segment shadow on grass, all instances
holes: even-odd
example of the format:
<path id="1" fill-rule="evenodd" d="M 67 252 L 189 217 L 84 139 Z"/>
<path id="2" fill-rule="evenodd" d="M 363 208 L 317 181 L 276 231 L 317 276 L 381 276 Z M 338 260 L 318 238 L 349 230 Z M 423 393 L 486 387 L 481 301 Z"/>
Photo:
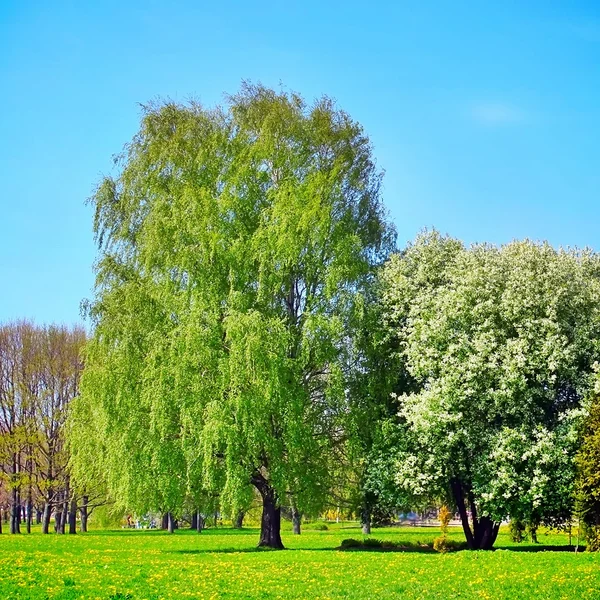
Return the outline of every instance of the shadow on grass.
<path id="1" fill-rule="evenodd" d="M 243 554 L 248 553 L 259 553 L 282 552 L 279 550 L 262 547 L 256 547 L 252 548 L 246 548 L 236 549 L 232 548 L 208 549 L 193 549 L 171 550 L 162 550 L 162 553 L 171 554 L 193 555 L 202 554 L 235 554 L 239 553 Z M 317 552 L 328 551 L 330 552 L 338 549 L 334 547 L 328 548 L 284 548 L 283 551 L 288 552 Z"/>
<path id="2" fill-rule="evenodd" d="M 105 536 L 121 536 L 125 535 L 138 536 L 192 536 L 197 537 L 217 535 L 222 536 L 256 535 L 260 532 L 260 528 L 245 528 L 241 529 L 225 528 L 211 528 L 203 529 L 201 533 L 188 528 L 178 529 L 172 534 L 165 530 L 157 529 L 134 529 L 122 528 L 124 529 L 104 530 L 92 530 L 84 535 Z"/>
<path id="3" fill-rule="evenodd" d="M 504 550 L 514 552 L 536 553 L 539 552 L 566 552 L 575 553 L 575 546 L 563 545 L 539 545 L 515 546 L 509 545 L 511 546 L 498 546 L 493 549 L 498 550 Z M 578 552 L 584 552 L 586 547 L 581 545 L 578 548 Z"/>

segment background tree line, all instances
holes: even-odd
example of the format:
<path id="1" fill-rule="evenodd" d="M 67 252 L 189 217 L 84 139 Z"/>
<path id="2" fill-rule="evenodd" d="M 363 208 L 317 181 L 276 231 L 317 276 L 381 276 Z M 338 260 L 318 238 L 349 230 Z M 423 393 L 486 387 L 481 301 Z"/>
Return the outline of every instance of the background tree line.
<path id="1" fill-rule="evenodd" d="M 87 494 L 72 483 L 68 466 L 69 453 L 66 444 L 66 423 L 70 402 L 79 394 L 79 382 L 83 367 L 82 352 L 86 336 L 82 327 L 38 326 L 23 321 L 0 325 L 0 483 L 4 521 L 10 521 L 10 533 L 19 533 L 23 524 L 30 533 L 32 521 L 41 522 L 43 532 L 48 533 L 52 513 L 56 517 L 55 530 L 63 534 L 66 526 L 74 533 L 76 513 L 81 512 L 83 530 L 85 531 Z"/>

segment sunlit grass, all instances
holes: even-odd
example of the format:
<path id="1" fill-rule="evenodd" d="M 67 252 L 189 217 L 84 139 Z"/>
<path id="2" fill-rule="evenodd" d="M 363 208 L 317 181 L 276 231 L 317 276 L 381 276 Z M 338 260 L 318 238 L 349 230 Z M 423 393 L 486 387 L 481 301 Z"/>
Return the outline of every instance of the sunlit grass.
<path id="1" fill-rule="evenodd" d="M 34 534 L 17 536 L 0 535 L 0 598 L 68 599 L 87 598 L 130 600 L 173 598 L 485 598 L 600 599 L 600 555 L 542 550 L 545 546 L 566 548 L 567 538 L 564 534 L 541 534 L 539 545 L 512 544 L 505 532 L 500 535 L 495 552 L 460 552 L 443 555 L 429 552 L 342 552 L 337 549 L 345 538 L 363 538 L 356 523 L 343 526 L 332 525 L 328 531 L 313 531 L 308 525 L 300 537 L 285 531 L 283 537 L 287 551 L 257 551 L 258 529 L 211 529 L 199 534 L 182 530 L 171 535 L 158 531 L 121 530 L 64 536 Z M 440 533 L 434 528 L 405 527 L 374 530 L 372 537 L 397 543 L 428 543 Z M 452 530 L 451 535 L 458 540 L 462 539 L 460 530 Z"/>

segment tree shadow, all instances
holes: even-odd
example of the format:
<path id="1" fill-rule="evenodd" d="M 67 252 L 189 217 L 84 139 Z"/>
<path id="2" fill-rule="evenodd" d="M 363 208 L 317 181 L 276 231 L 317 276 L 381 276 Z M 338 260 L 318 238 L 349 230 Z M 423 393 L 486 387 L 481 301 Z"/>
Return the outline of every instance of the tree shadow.
<path id="1" fill-rule="evenodd" d="M 536 553 L 541 552 L 563 552 L 576 553 L 575 546 L 563 545 L 528 545 L 526 546 L 496 546 L 494 550 L 504 550 L 512 552 Z M 579 545 L 577 552 L 579 553 L 585 551 L 585 546 Z"/>
<path id="2" fill-rule="evenodd" d="M 255 553 L 288 552 L 310 551 L 308 552 L 334 551 L 337 549 L 333 547 L 329 548 L 285 548 L 281 550 L 271 548 L 259 547 L 255 547 L 253 548 L 243 548 L 239 549 L 231 548 L 207 549 L 186 549 L 162 550 L 161 553 L 189 555 L 204 554 L 236 554 Z"/>

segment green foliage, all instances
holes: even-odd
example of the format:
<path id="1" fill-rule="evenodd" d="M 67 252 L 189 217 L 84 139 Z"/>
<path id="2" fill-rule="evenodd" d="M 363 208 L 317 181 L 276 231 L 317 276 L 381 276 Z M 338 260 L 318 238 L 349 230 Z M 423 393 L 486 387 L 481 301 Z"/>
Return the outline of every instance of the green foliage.
<path id="1" fill-rule="evenodd" d="M 452 486 L 455 504 L 473 503 L 479 516 L 488 516 L 497 523 L 509 516 L 531 523 L 559 523 L 571 517 L 577 431 L 585 410 L 581 404 L 593 385 L 593 366 L 600 353 L 600 259 L 590 251 L 555 250 L 549 245 L 523 241 L 500 247 L 477 245 L 466 249 L 459 242 L 433 232 L 423 234 L 401 254 L 394 256 L 383 271 L 383 302 L 388 318 L 388 327 L 403 350 L 410 375 L 418 382 L 420 390 L 398 396 L 400 421 L 395 448 L 394 481 L 411 502 L 447 497 Z"/>
<path id="2" fill-rule="evenodd" d="M 291 493 L 300 511 L 314 514 L 324 502 L 332 472 L 328 467 L 346 410 L 343 351 L 353 332 L 356 309 L 377 265 L 387 257 L 393 237 L 379 198 L 380 176 L 371 157 L 371 144 L 359 125 L 325 97 L 309 106 L 301 97 L 247 84 L 222 107 L 210 111 L 197 104 L 158 103 L 145 107 L 140 129 L 119 159 L 119 176 L 103 179 L 91 201 L 95 211 L 94 228 L 99 248 L 95 298 L 86 307 L 95 327 L 75 414 L 84 422 L 94 421 L 94 435 L 74 427 L 71 445 L 83 448 L 74 460 L 74 469 L 84 471 L 93 447 L 102 449 L 102 475 L 116 502 L 140 511 L 176 509 L 190 498 L 201 507 L 218 493 L 220 505 L 229 515 L 248 504 L 250 480 L 262 477 L 280 501 Z"/>
<path id="3" fill-rule="evenodd" d="M 577 457 L 577 476 L 576 509 L 577 515 L 586 525 L 586 532 L 587 548 L 594 551 L 600 549 L 600 415 L 600 407 L 599 384 L 597 379 L 595 392 L 591 399 L 591 404 L 582 431 L 582 442 Z"/>

